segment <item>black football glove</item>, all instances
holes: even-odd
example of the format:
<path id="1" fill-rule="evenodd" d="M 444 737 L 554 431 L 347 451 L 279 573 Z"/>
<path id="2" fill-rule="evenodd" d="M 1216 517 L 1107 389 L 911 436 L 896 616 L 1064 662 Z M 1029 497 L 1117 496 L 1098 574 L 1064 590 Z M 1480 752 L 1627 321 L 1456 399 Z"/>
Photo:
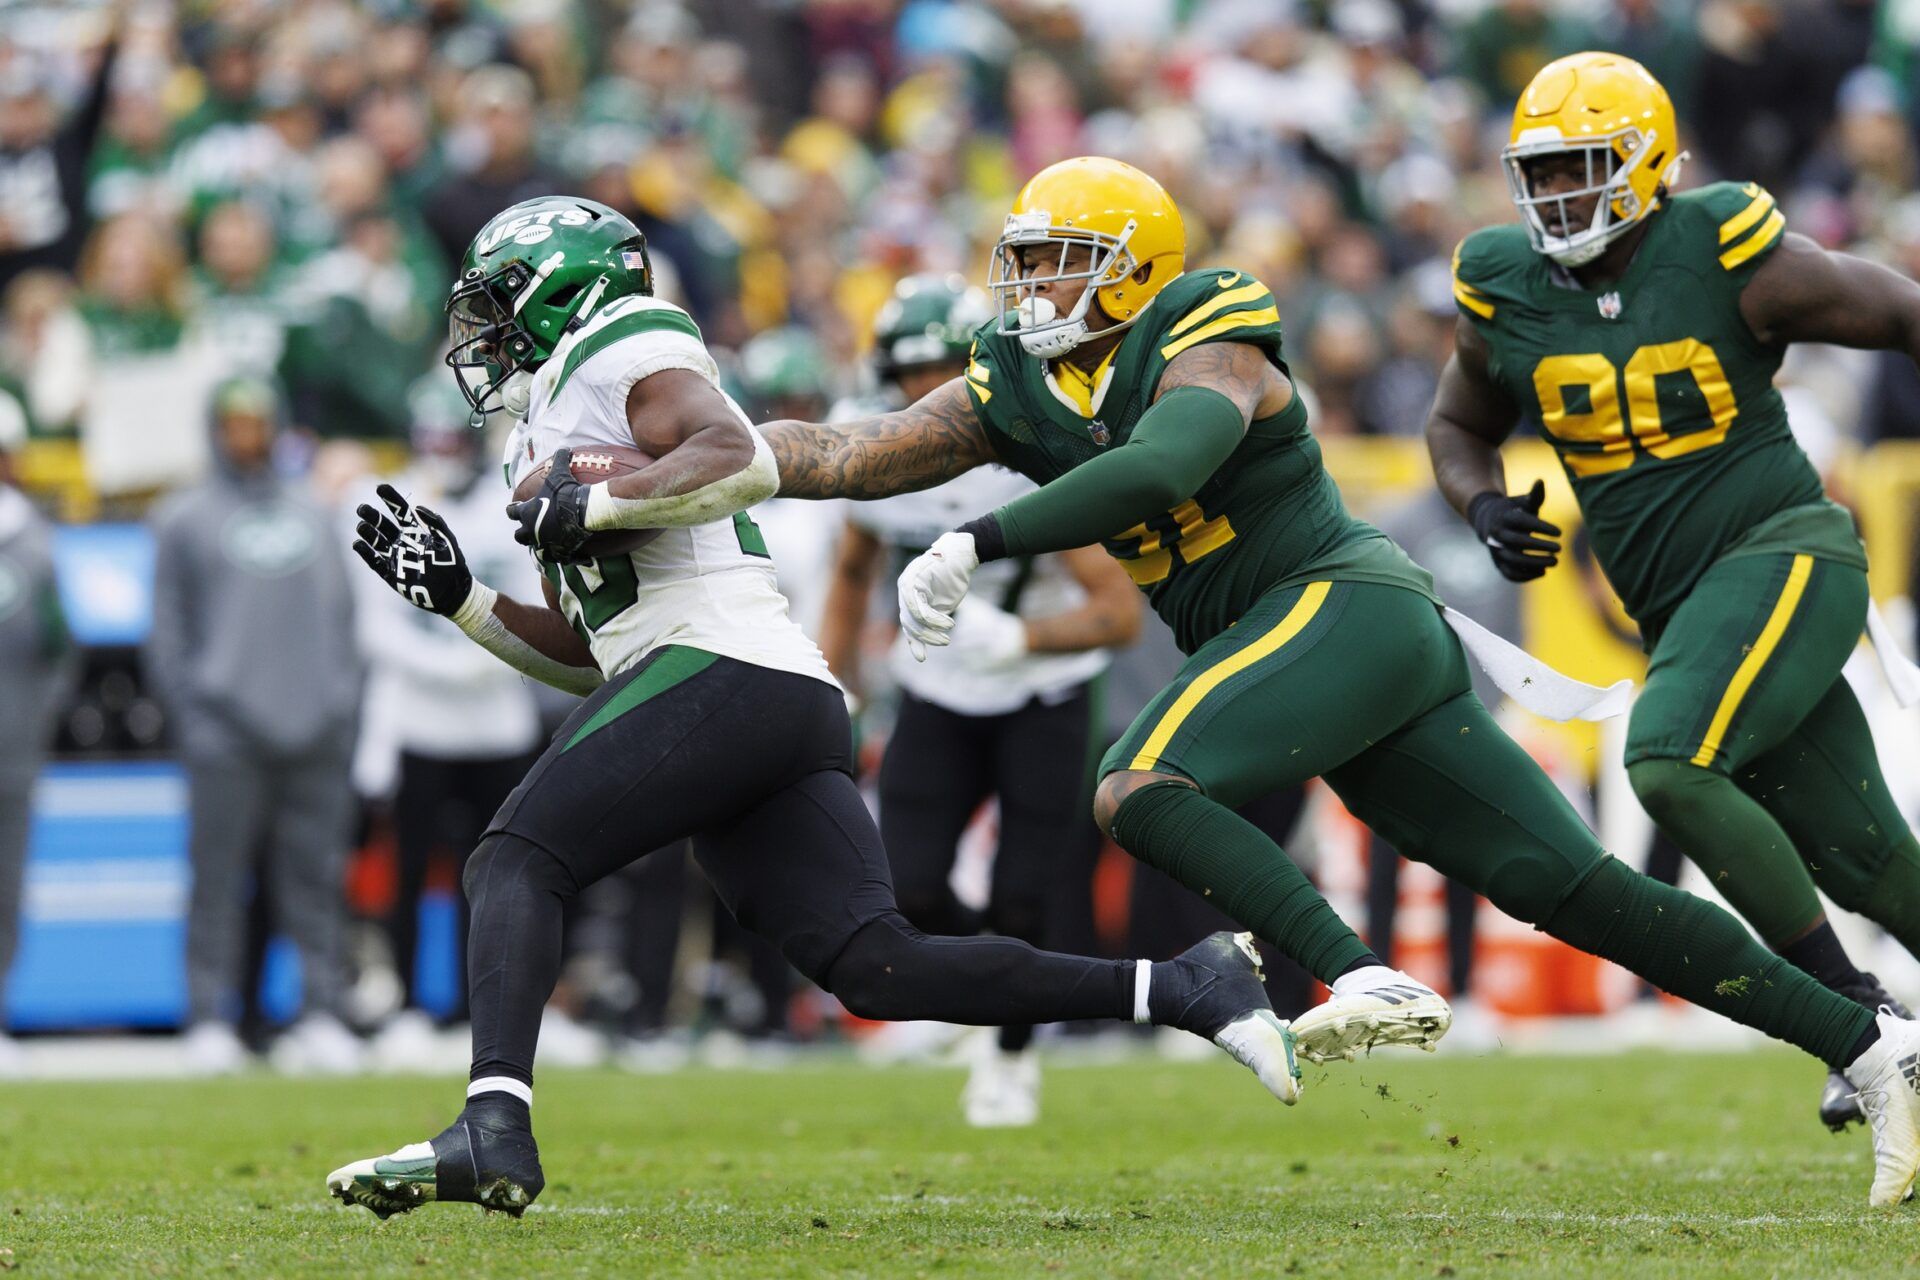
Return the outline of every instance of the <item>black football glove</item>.
<path id="1" fill-rule="evenodd" d="M 433 613 L 451 617 L 467 600 L 474 580 L 456 539 L 441 516 L 426 507 L 415 507 L 389 484 L 378 485 L 376 493 L 387 509 L 384 513 L 370 504 L 361 504 L 355 512 L 359 518 L 353 549 L 375 573 L 415 606 Z"/>
<path id="2" fill-rule="evenodd" d="M 506 507 L 507 516 L 520 524 L 514 535 L 519 543 L 532 549 L 541 560 L 550 563 L 566 563 L 576 559 L 589 534 L 586 524 L 588 487 L 577 480 L 571 472 L 571 449 L 563 448 L 555 452 L 541 489 L 528 501 L 511 503 Z"/>
<path id="3" fill-rule="evenodd" d="M 1560 529 L 1537 516 L 1545 498 L 1544 481 L 1537 481 L 1524 497 L 1489 491 L 1473 498 L 1466 513 L 1472 526 L 1487 547 L 1498 570 L 1511 581 L 1524 582 L 1538 578 L 1558 561 Z"/>

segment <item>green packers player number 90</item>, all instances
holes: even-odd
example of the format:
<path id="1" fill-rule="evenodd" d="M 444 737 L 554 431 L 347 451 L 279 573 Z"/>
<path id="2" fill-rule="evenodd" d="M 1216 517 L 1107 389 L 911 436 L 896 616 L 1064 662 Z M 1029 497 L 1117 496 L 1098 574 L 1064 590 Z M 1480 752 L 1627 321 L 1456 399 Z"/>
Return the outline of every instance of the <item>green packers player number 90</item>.
<path id="1" fill-rule="evenodd" d="M 1532 376 L 1545 428 L 1560 444 L 1577 446 L 1561 450 L 1568 471 L 1577 478 L 1613 473 L 1630 467 L 1638 455 L 1632 444 L 1656 458 L 1674 458 L 1721 444 L 1739 410 L 1720 361 L 1711 346 L 1691 338 L 1639 347 L 1622 370 L 1604 355 L 1595 353 L 1550 356 L 1540 361 Z M 1665 431 L 1658 401 L 1658 378 L 1679 373 L 1690 374 L 1712 418 L 1710 427 L 1676 436 Z"/>

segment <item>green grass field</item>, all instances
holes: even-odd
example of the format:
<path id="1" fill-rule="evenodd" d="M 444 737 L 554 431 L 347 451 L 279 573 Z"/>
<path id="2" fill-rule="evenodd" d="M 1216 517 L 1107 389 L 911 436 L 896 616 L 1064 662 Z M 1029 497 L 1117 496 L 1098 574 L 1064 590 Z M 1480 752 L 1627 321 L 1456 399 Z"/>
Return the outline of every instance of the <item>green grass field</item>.
<path id="1" fill-rule="evenodd" d="M 535 1107 L 550 1185 L 519 1222 L 464 1206 L 431 1207 L 384 1224 L 325 1199 L 321 1182 L 332 1165 L 430 1135 L 448 1119 L 459 1085 L 424 1079 L 0 1086 L 0 1269 L 21 1276 L 947 1276 L 1890 1276 L 1920 1272 L 1920 1207 L 1888 1216 L 1865 1208 L 1870 1155 L 1864 1135 L 1830 1138 L 1810 1114 L 1819 1071 L 1786 1052 L 1699 1057 L 1431 1058 L 1399 1052 L 1340 1069 L 1311 1069 L 1302 1105 L 1282 1109 L 1236 1066 L 1141 1063 L 1050 1071 L 1042 1126 L 1022 1132 L 970 1132 L 957 1117 L 958 1071 L 817 1065 L 781 1073 L 545 1074 Z"/>

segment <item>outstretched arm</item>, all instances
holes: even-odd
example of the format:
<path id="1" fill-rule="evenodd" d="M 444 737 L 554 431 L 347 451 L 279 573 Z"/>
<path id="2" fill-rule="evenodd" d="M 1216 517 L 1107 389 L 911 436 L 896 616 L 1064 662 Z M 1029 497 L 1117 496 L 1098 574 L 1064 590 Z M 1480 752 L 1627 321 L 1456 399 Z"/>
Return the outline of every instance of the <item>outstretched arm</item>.
<path id="1" fill-rule="evenodd" d="M 1764 343 L 1825 342 L 1848 347 L 1902 351 L 1920 363 L 1920 284 L 1885 267 L 1847 254 L 1826 251 L 1805 236 L 1789 233 L 1756 271 L 1740 297 L 1741 314 L 1754 334 Z"/>
<path id="2" fill-rule="evenodd" d="M 992 446 L 971 405 L 963 379 L 955 377 L 904 410 L 829 425 L 780 419 L 761 428 L 778 468 L 780 495 L 789 497 L 875 499 L 932 487 L 996 459 Z"/>
<path id="3" fill-rule="evenodd" d="M 1218 342 L 1189 349 L 1169 362 L 1156 389 L 1154 403 L 1135 426 L 1126 443 L 1083 464 L 1041 488 L 962 528 L 973 536 L 981 560 L 1068 550 L 1113 537 L 1188 500 L 1238 447 L 1253 419 L 1283 410 L 1292 399 L 1293 387 L 1260 349 L 1246 343 Z"/>

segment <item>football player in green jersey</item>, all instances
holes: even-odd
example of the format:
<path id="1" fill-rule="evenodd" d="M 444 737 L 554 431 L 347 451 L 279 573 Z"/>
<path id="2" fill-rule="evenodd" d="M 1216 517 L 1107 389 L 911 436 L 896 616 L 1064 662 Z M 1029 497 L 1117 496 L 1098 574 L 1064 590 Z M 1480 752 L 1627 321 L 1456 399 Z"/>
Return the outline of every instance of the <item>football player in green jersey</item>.
<path id="1" fill-rule="evenodd" d="M 1869 605 L 1865 555 L 1849 514 L 1826 498 L 1818 474 L 1794 439 L 1773 377 L 1792 341 L 1920 352 L 1920 285 L 1787 232 L 1774 198 L 1757 186 L 1725 183 L 1671 195 L 1683 158 L 1665 90 L 1638 63 L 1611 53 L 1579 53 L 1543 68 L 1518 103 L 1504 160 L 1524 222 L 1482 229 L 1465 239 L 1454 258 L 1459 335 L 1426 429 L 1439 486 L 1485 541 L 1502 572 L 1519 582 L 1540 576 L 1556 560 L 1558 530 L 1538 519 L 1541 491 L 1508 496 L 1497 446 L 1524 416 L 1558 449 L 1599 559 L 1651 654 L 1645 690 L 1633 712 L 1625 754 L 1630 781 L 1645 809 L 1779 954 L 1868 1007 L 1899 1007 L 1871 974 L 1857 971 L 1828 924 L 1817 890 L 1880 923 L 1910 949 L 1920 948 L 1920 847 L 1886 788 L 1864 716 L 1840 669 L 1859 641 Z M 1820 1114 L 1837 1131 L 1862 1113 L 1844 1077 L 1830 1074 Z"/>
<path id="2" fill-rule="evenodd" d="M 1352 811 L 1404 853 L 1474 887 L 1507 912 L 1685 998 L 1801 1046 L 1856 1083 L 1875 1136 L 1874 1205 L 1898 1204 L 1920 1171 L 1920 1102 L 1902 1067 L 1920 1068 L 1920 1024 L 1867 1011 L 1766 950 L 1726 911 L 1632 872 L 1608 856 L 1539 768 L 1498 726 L 1471 692 L 1462 644 L 1443 619 L 1427 575 L 1379 532 L 1349 516 L 1322 462 L 1285 363 L 1273 295 L 1238 271 L 1186 271 L 1178 209 L 1152 178 L 1116 161 L 1083 157 L 1044 169 L 1021 192 L 995 255 L 995 281 L 1004 313 L 978 330 L 967 371 L 905 409 L 830 425 L 781 420 L 764 428 L 786 496 L 871 498 L 928 487 L 994 460 L 1024 472 L 1043 487 L 940 537 L 900 578 L 903 628 L 914 645 L 945 644 L 971 573 L 981 561 L 1105 542 L 1175 631 L 1190 660 L 1104 760 L 1095 816 L 1123 848 L 1203 893 L 1331 986 L 1333 998 L 1294 1024 L 1301 1052 L 1322 1060 L 1383 1043 L 1432 1043 L 1448 1025 L 1444 1001 L 1372 956 L 1274 842 L 1232 813 L 1233 805 L 1320 774 Z"/>

